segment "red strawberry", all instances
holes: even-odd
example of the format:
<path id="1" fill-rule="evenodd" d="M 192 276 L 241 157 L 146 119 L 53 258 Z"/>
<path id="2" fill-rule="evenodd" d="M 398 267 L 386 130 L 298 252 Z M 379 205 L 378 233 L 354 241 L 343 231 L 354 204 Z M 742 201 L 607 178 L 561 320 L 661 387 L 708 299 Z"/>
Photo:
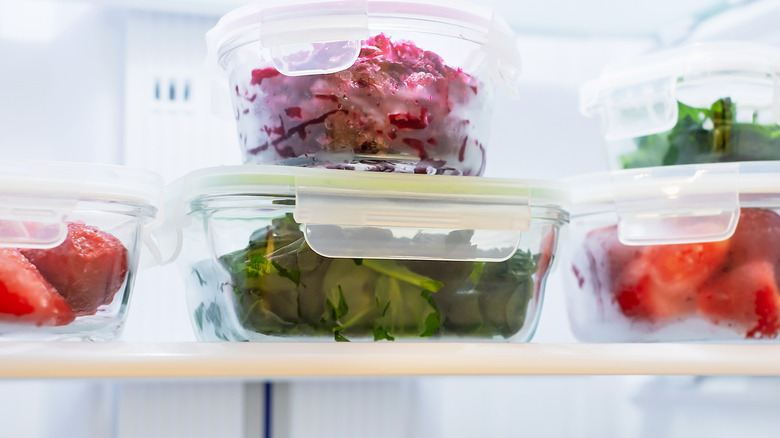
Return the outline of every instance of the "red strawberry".
<path id="1" fill-rule="evenodd" d="M 780 330 L 780 293 L 777 287 L 773 264 L 765 261 L 755 261 L 739 266 L 714 278 L 699 290 L 697 305 L 699 312 L 715 324 L 734 325 L 744 330 L 747 338 L 775 338 Z"/>
<path id="2" fill-rule="evenodd" d="M 99 306 L 110 303 L 117 292 L 122 286 L 127 272 L 127 250 L 117 238 L 94 227 L 79 222 L 68 224 L 68 233 L 64 242 L 59 246 L 49 249 L 27 249 L 22 252 L 67 301 L 78 315 L 94 314 Z"/>
<path id="3" fill-rule="evenodd" d="M 728 241 L 690 244 L 662 245 L 646 247 L 640 258 L 631 261 L 620 274 L 612 289 L 617 303 L 624 315 L 642 320 L 657 321 L 677 317 L 683 317 L 696 313 L 697 289 L 721 267 L 725 259 L 729 245 Z"/>
<path id="4" fill-rule="evenodd" d="M 737 228 L 731 239 L 730 258 L 733 265 L 741 265 L 748 262 L 761 260 L 774 263 L 780 260 L 780 216 L 771 210 L 757 209 L 742 209 Z"/>
<path id="5" fill-rule="evenodd" d="M 71 307 L 41 275 L 31 263 L 23 256 L 19 250 L 10 248 L 0 248 L 0 321 L 4 322 L 34 324 L 38 326 L 50 326 L 67 325 L 75 319 L 75 315 Z"/>
<path id="6" fill-rule="evenodd" d="M 730 240 L 726 240 L 718 242 L 694 243 L 688 244 L 659 245 L 648 247 L 643 256 L 653 264 L 654 272 L 660 282 L 667 284 L 684 284 L 689 286 L 698 287 L 720 268 L 726 259 L 730 246 Z"/>
<path id="7" fill-rule="evenodd" d="M 616 302 L 625 316 L 641 320 L 654 321 L 660 321 L 689 314 L 695 310 L 696 296 L 696 288 L 686 282 L 668 283 L 663 282 L 648 259 L 642 258 L 634 261 L 628 265 L 613 287 Z"/>
<path id="8" fill-rule="evenodd" d="M 547 234 L 542 240 L 541 249 L 541 253 L 537 264 L 538 268 L 534 278 L 535 287 L 535 292 L 538 296 L 542 285 L 542 281 L 544 280 L 548 270 L 551 266 L 553 260 L 552 259 L 555 247 L 556 231 L 553 229 L 547 233 Z"/>

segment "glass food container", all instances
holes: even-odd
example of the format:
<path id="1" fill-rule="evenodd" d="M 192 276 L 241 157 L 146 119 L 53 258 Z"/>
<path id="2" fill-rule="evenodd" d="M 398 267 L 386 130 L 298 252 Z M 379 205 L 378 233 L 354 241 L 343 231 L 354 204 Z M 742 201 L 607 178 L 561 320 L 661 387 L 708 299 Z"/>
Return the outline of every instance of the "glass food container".
<path id="1" fill-rule="evenodd" d="M 741 342 L 759 339 L 776 339 L 780 328 L 780 296 L 777 271 L 780 257 L 780 162 L 760 162 L 721 163 L 634 169 L 582 176 L 572 179 L 572 220 L 569 230 L 569 244 L 563 273 L 566 277 L 569 314 L 574 334 L 584 342 L 698 341 Z"/>
<path id="2" fill-rule="evenodd" d="M 163 182 L 159 176 L 149 172 L 121 167 L 89 164 L 12 162 L 0 162 L 0 340 L 108 340 L 118 336 L 124 323 L 142 246 L 156 222 L 157 206 L 161 201 Z"/>
<path id="3" fill-rule="evenodd" d="M 600 78 L 582 86 L 580 99 L 581 113 L 600 119 L 608 149 L 609 165 L 615 169 L 718 162 L 780 160 L 780 94 L 778 90 L 780 67 L 780 48 L 747 43 L 719 42 L 704 43 L 657 53 L 607 68 Z"/>
<path id="4" fill-rule="evenodd" d="M 281 2 L 256 2 L 227 13 L 207 35 L 209 55 L 207 61 L 215 79 L 213 102 L 227 117 L 231 107 L 245 164 L 270 164 L 362 170 L 468 175 L 477 176 L 483 174 L 496 84 L 514 96 L 518 85 L 520 59 L 515 35 L 504 20 L 494 14 L 491 8 L 458 1 L 297 0 Z"/>
<path id="5" fill-rule="evenodd" d="M 564 183 L 467 177 L 354 172 L 320 169 L 248 165 L 197 170 L 174 183 L 168 193 L 170 215 L 164 233 L 178 236 L 177 263 L 186 281 L 189 309 L 198 338 L 205 341 L 411 341 L 528 341 L 536 328 L 547 275 L 555 256 L 561 227 L 567 222 L 568 189 Z"/>

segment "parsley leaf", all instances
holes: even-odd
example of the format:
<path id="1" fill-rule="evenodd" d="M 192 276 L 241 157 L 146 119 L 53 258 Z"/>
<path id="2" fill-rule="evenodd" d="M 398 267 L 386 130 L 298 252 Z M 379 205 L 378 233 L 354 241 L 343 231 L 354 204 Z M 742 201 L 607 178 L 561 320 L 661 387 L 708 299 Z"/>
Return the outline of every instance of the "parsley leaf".
<path id="1" fill-rule="evenodd" d="M 436 304 L 431 295 L 431 292 L 427 290 L 423 290 L 421 295 L 428 303 L 434 310 L 432 313 L 428 314 L 424 322 L 425 326 L 425 330 L 419 335 L 422 337 L 428 337 L 433 335 L 441 326 L 441 316 Z"/>
<path id="2" fill-rule="evenodd" d="M 384 340 L 393 341 L 395 340 L 395 338 L 389 334 L 385 327 L 380 326 L 376 326 L 373 331 L 374 341 Z"/>
<path id="3" fill-rule="evenodd" d="M 298 287 L 300 284 L 301 273 L 300 270 L 294 269 L 287 269 L 282 266 L 274 260 L 275 261 L 271 261 L 271 265 L 278 271 L 280 276 L 287 278 L 294 282 Z"/>
<path id="4" fill-rule="evenodd" d="M 338 285 L 339 296 L 338 297 L 338 304 L 334 305 L 330 298 L 326 299 L 326 303 L 331 312 L 332 317 L 334 321 L 337 321 L 344 317 L 348 313 L 349 309 L 348 305 L 344 296 L 342 286 Z"/>

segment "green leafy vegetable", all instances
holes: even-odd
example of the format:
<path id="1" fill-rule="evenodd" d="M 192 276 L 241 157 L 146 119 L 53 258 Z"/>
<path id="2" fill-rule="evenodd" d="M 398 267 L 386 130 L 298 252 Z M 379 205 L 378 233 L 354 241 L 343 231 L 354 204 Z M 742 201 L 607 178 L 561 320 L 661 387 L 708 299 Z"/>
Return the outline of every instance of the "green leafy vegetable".
<path id="1" fill-rule="evenodd" d="M 374 334 L 374 341 L 384 340 L 393 341 L 395 340 L 395 338 L 389 334 L 385 328 L 380 326 L 378 326 L 374 328 L 373 336 Z"/>
<path id="2" fill-rule="evenodd" d="M 774 123 L 764 124 L 757 123 L 757 114 L 754 113 L 751 121 L 737 121 L 737 106 L 729 97 L 716 100 L 709 108 L 693 108 L 678 101 L 678 121 L 670 131 L 637 138 L 637 151 L 621 156 L 622 168 L 634 168 L 667 165 L 760 160 L 780 160 L 780 126 Z"/>
<path id="3" fill-rule="evenodd" d="M 400 337 L 465 336 L 508 337 L 518 332 L 525 320 L 528 303 L 534 294 L 534 279 L 539 257 L 520 250 L 507 261 L 495 263 L 358 259 L 332 259 L 320 256 L 306 244 L 299 226 L 289 214 L 272 221 L 272 225 L 254 231 L 246 248 L 221 256 L 220 263 L 229 274 L 232 299 L 240 323 L 247 330 L 270 336 L 332 336 L 336 341 L 347 342 L 351 339 L 367 339 L 393 341 Z M 471 240 L 470 232 L 453 232 L 445 238 L 455 245 Z M 348 230 L 337 230 L 347 237 Z"/>
<path id="4" fill-rule="evenodd" d="M 287 278 L 294 282 L 297 287 L 300 283 L 300 277 L 301 275 L 300 270 L 294 269 L 289 270 L 285 268 L 275 261 L 272 261 L 271 264 L 279 273 L 280 276 Z"/>
<path id="5" fill-rule="evenodd" d="M 431 295 L 431 292 L 427 290 L 423 290 L 421 294 L 422 298 L 425 299 L 434 310 L 434 312 L 428 314 L 425 320 L 425 330 L 419 336 L 424 337 L 432 336 L 440 328 L 441 324 L 441 318 L 440 313 Z"/>
<path id="6" fill-rule="evenodd" d="M 338 287 L 339 292 L 338 299 L 338 304 L 334 305 L 330 299 L 327 299 L 326 302 L 331 312 L 332 317 L 334 321 L 338 321 L 348 314 L 349 309 L 347 302 L 344 296 L 343 291 L 340 285 Z"/>

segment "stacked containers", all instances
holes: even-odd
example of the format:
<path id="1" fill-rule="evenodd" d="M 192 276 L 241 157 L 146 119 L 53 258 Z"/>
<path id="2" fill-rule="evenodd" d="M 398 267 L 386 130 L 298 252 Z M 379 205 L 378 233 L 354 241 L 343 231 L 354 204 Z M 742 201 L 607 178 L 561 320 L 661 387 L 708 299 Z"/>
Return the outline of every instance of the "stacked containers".
<path id="1" fill-rule="evenodd" d="M 121 331 L 125 319 L 142 245 L 154 224 L 162 192 L 162 178 L 149 172 L 118 167 L 81 164 L 4 162 L 0 167 L 0 338 L 14 340 L 47 340 L 68 339 L 107 340 L 116 337 Z"/>
<path id="2" fill-rule="evenodd" d="M 171 228 L 181 231 L 179 265 L 187 281 L 189 308 L 200 340 L 498 340 L 527 341 L 537 325 L 545 281 L 556 250 L 560 227 L 568 221 L 566 185 L 561 183 L 474 178 L 483 174 L 495 84 L 514 94 L 520 65 L 514 33 L 488 8 L 458 2 L 382 1 L 308 1 L 256 3 L 227 14 L 207 36 L 212 67 L 227 74 L 214 100 L 233 111 L 246 165 L 197 171 L 176 182 L 170 191 Z"/>
<path id="3" fill-rule="evenodd" d="M 568 279 L 569 311 L 575 334 L 584 341 L 645 341 L 762 339 L 775 338 L 780 330 L 780 295 L 775 270 L 780 258 L 776 257 L 780 220 L 777 211 L 778 180 L 780 143 L 778 78 L 780 51 L 772 48 L 732 43 L 704 44 L 653 55 L 626 68 L 608 70 L 600 80 L 582 87 L 582 112 L 600 117 L 609 148 L 610 164 L 623 170 L 574 178 L 571 261 L 564 271 Z"/>

